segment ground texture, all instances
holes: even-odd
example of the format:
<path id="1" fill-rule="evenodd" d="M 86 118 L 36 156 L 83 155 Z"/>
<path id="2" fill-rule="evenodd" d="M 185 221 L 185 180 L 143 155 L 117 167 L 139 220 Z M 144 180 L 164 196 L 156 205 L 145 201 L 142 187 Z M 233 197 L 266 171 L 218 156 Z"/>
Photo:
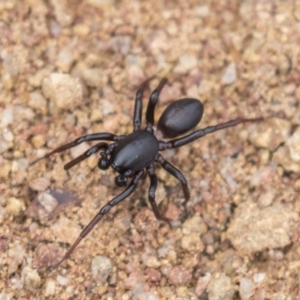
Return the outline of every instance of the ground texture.
<path id="1" fill-rule="evenodd" d="M 299 228 L 300 194 L 300 89 L 298 85 L 300 78 L 300 1 L 236 1 L 138 1 L 88 0 L 84 1 L 40 0 L 12 1 L 0 1 L 0 233 L 0 299 L 213 299 L 277 299 L 300 299 L 300 232 Z M 239 117 L 270 117 L 257 124 L 244 124 L 212 134 L 179 149 L 164 151 L 163 155 L 184 173 L 189 183 L 191 198 L 184 211 L 181 185 L 160 167 L 156 167 L 159 183 L 156 195 L 160 210 L 173 221 L 171 226 L 156 220 L 148 203 L 148 177 L 141 182 L 133 195 L 111 210 L 65 262 L 51 274 L 47 269 L 61 258 L 83 229 L 105 203 L 122 191 L 114 185 L 115 171 L 101 171 L 97 168 L 98 154 L 65 172 L 63 166 L 93 144 L 84 144 L 30 166 L 31 162 L 57 147 L 85 134 L 104 132 L 126 134 L 131 132 L 135 93 L 140 84 L 150 76 L 155 76 L 145 94 L 145 102 L 162 77 L 167 77 L 170 83 L 162 92 L 156 113 L 156 119 L 173 100 L 186 96 L 200 98 L 206 108 L 199 129 Z"/>

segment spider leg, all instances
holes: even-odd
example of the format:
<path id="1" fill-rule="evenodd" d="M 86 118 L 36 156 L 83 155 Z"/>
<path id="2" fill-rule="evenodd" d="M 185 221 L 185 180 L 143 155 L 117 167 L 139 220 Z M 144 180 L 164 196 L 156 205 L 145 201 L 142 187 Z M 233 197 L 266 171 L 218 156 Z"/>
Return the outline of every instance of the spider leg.
<path id="1" fill-rule="evenodd" d="M 183 204 L 186 205 L 190 197 L 190 194 L 186 179 L 182 173 L 179 170 L 166 160 L 164 159 L 162 155 L 158 154 L 156 155 L 155 161 L 159 162 L 163 168 L 177 179 L 180 181 L 184 195 L 185 200 Z"/>
<path id="2" fill-rule="evenodd" d="M 186 136 L 166 142 L 160 141 L 159 144 L 159 150 L 161 151 L 166 149 L 177 148 L 187 144 L 193 141 L 206 135 L 222 129 L 237 126 L 238 124 L 250 122 L 259 122 L 265 119 L 263 117 L 259 117 L 257 118 L 239 118 L 223 123 L 218 124 L 213 126 L 209 126 L 203 129 L 197 130 Z"/>
<path id="3" fill-rule="evenodd" d="M 61 146 L 53 150 L 42 157 L 41 157 L 30 163 L 30 165 L 32 165 L 41 160 L 47 158 L 56 153 L 59 153 L 71 148 L 72 148 L 84 142 L 89 141 L 103 140 L 110 141 L 118 141 L 124 138 L 124 136 L 120 136 L 109 133 L 94 133 L 96 134 L 91 134 L 83 136 L 82 136 L 67 144 Z"/>
<path id="4" fill-rule="evenodd" d="M 65 260 L 69 258 L 69 257 L 80 242 L 83 238 L 87 236 L 88 234 L 94 227 L 111 208 L 116 205 L 122 201 L 132 193 L 135 189 L 144 172 L 143 170 L 136 173 L 128 187 L 120 194 L 114 198 L 101 208 L 99 212 L 93 219 L 84 229 L 80 234 L 76 241 L 73 244 L 61 260 L 53 266 L 51 267 L 52 271 L 62 264 Z"/>
<path id="5" fill-rule="evenodd" d="M 148 104 L 146 114 L 146 121 L 147 125 L 146 130 L 151 132 L 153 131 L 152 127 L 154 124 L 154 112 L 156 104 L 158 100 L 160 94 L 163 88 L 168 82 L 169 81 L 165 78 L 162 78 L 158 86 L 151 94 Z"/>
<path id="6" fill-rule="evenodd" d="M 167 218 L 161 215 L 161 214 L 159 211 L 157 204 L 155 200 L 155 195 L 157 184 L 157 177 L 154 172 L 154 164 L 152 163 L 149 167 L 145 168 L 147 169 L 150 180 L 149 195 L 149 201 L 150 203 L 155 216 L 158 220 L 161 220 L 167 222 L 170 226 L 170 220 Z"/>
<path id="7" fill-rule="evenodd" d="M 89 149 L 79 156 L 67 163 L 64 167 L 65 170 L 69 170 L 71 168 L 75 165 L 86 159 L 97 152 L 102 149 L 106 149 L 108 146 L 108 144 L 104 142 L 99 142 L 101 143 L 98 143 Z"/>
<path id="8" fill-rule="evenodd" d="M 134 131 L 136 131 L 140 129 L 142 120 L 142 107 L 143 107 L 142 103 L 144 91 L 148 86 L 150 81 L 154 78 L 154 75 L 143 82 L 138 90 L 137 89 L 136 95 L 134 111 L 134 115 L 133 122 Z"/>

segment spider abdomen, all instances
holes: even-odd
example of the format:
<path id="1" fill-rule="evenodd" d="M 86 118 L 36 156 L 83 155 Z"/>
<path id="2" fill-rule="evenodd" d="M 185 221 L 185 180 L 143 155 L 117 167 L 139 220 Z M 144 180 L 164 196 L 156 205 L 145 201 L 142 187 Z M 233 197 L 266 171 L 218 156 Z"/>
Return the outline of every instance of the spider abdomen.
<path id="1" fill-rule="evenodd" d="M 118 144 L 113 151 L 111 158 L 111 166 L 117 171 L 121 173 L 130 170 L 134 172 L 143 169 L 152 163 L 158 152 L 158 142 L 154 135 L 148 131 L 142 130 L 138 130 L 126 136 L 123 140 L 121 140 Z"/>
<path id="2" fill-rule="evenodd" d="M 203 105 L 198 99 L 190 98 L 185 98 L 176 101 L 170 104 L 165 110 L 161 116 L 158 122 L 157 129 L 160 134 L 165 138 L 173 138 L 183 134 L 193 129 L 200 121 L 202 117 L 203 113 Z"/>

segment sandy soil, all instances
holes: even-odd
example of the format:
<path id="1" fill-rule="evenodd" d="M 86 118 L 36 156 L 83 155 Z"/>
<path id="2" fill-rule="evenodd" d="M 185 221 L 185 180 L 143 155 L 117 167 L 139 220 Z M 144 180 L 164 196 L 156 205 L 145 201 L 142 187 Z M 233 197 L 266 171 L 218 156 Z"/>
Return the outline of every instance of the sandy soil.
<path id="1" fill-rule="evenodd" d="M 299 217 L 300 167 L 299 53 L 300 49 L 300 1 L 239 1 L 125 1 L 101 0 L 72 1 L 0 0 L 0 191 L 0 299 L 244 299 L 300 299 L 299 273 L 300 269 Z M 122 191 L 114 185 L 115 172 L 111 169 L 103 172 L 97 168 L 99 155 L 94 155 L 65 172 L 64 165 L 88 149 L 94 143 L 84 143 L 31 165 L 30 163 L 53 149 L 82 135 L 100 132 L 109 132 L 123 135 L 131 132 L 135 94 L 141 83 L 150 76 L 154 77 L 144 95 L 144 110 L 151 91 L 157 86 L 161 78 L 168 77 L 169 83 L 162 92 L 156 112 L 156 120 L 168 104 L 177 99 L 188 96 L 201 99 L 205 110 L 199 129 L 239 117 L 251 118 L 265 116 L 265 120 L 257 124 L 244 124 L 214 133 L 181 148 L 163 152 L 164 157 L 182 171 L 189 183 L 191 198 L 184 211 L 182 190 L 177 180 L 157 165 L 156 172 L 159 179 L 156 197 L 160 210 L 171 220 L 172 226 L 156 220 L 148 202 L 149 179 L 142 180 L 133 194 L 109 212 L 61 266 L 51 273 L 47 268 L 60 260 L 83 229 L 104 204 Z"/>

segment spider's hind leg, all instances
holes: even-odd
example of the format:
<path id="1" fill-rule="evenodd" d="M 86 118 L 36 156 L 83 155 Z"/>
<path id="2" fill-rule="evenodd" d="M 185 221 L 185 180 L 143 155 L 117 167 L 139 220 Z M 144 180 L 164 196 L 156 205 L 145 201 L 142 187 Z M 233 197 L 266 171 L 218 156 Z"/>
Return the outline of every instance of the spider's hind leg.
<path id="1" fill-rule="evenodd" d="M 103 217 L 106 213 L 107 214 L 112 207 L 118 204 L 129 196 L 135 189 L 138 183 L 142 176 L 144 171 L 138 171 L 134 176 L 131 182 L 127 188 L 120 194 L 114 198 L 101 208 L 100 210 L 92 220 L 83 230 L 80 234 L 76 241 L 75 241 L 66 253 L 61 260 L 60 260 L 53 266 L 50 268 L 53 270 L 60 266 L 65 260 L 69 258 L 72 253 L 81 241 L 82 239 L 86 237 L 89 233 L 95 226 Z"/>
<path id="2" fill-rule="evenodd" d="M 190 194 L 186 178 L 185 177 L 179 170 L 166 160 L 164 159 L 162 155 L 158 154 L 156 155 L 155 161 L 159 162 L 163 168 L 177 179 L 178 179 L 181 184 L 184 195 L 185 200 L 183 204 L 186 205 L 186 204 L 190 198 Z"/>
<path id="3" fill-rule="evenodd" d="M 160 212 L 157 204 L 155 200 L 155 195 L 157 184 L 157 177 L 154 172 L 154 164 L 152 163 L 148 168 L 147 166 L 147 171 L 150 179 L 149 196 L 149 201 L 150 203 L 155 216 L 158 220 L 164 221 L 168 223 L 170 226 L 170 222 L 171 220 L 163 216 Z"/>

